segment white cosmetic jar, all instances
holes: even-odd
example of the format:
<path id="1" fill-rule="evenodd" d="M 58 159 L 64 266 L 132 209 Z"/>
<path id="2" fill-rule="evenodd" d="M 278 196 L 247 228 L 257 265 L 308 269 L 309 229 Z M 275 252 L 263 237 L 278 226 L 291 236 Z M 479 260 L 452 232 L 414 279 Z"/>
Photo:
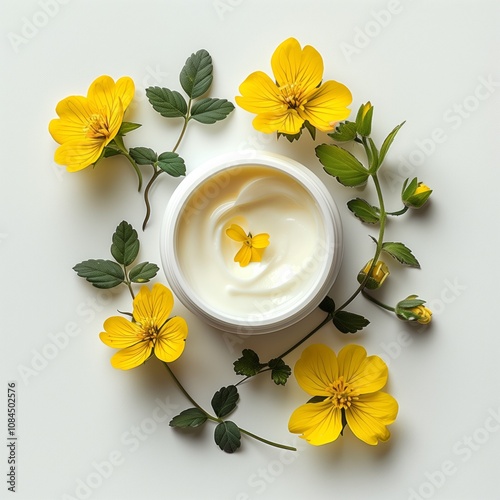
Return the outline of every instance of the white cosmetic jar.
<path id="1" fill-rule="evenodd" d="M 303 319 L 316 308 L 329 292 L 339 272 L 343 250 L 341 221 L 337 206 L 322 181 L 310 170 L 295 160 L 273 153 L 253 152 L 249 154 L 232 153 L 217 157 L 197 167 L 177 187 L 168 203 L 160 232 L 160 251 L 162 264 L 169 286 L 185 307 L 212 326 L 227 332 L 245 335 L 264 334 L 284 329 Z M 233 223 L 240 225 L 246 233 L 269 233 L 270 244 L 263 252 L 261 261 L 242 267 L 233 258 L 242 244 L 232 240 L 224 232 Z"/>

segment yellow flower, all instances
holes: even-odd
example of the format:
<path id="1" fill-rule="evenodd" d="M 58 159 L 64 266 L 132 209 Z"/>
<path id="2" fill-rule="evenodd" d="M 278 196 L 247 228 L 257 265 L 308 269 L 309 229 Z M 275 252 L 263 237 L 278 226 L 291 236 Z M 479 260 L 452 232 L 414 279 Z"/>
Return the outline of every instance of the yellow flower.
<path id="1" fill-rule="evenodd" d="M 398 403 L 391 395 L 380 391 L 386 383 L 388 375 L 387 365 L 377 356 L 367 357 L 365 349 L 357 345 L 348 345 L 337 354 L 325 345 L 313 345 L 305 349 L 295 366 L 294 373 L 301 388 L 314 397 L 314 401 L 301 406 L 290 416 L 289 427 L 290 432 L 299 434 L 312 445 L 324 445 L 337 439 L 346 423 L 357 438 L 371 445 L 376 445 L 379 441 L 386 441 L 391 436 L 386 426 L 394 422 L 398 412 Z"/>
<path id="2" fill-rule="evenodd" d="M 350 112 L 347 108 L 353 99 L 347 87 L 335 81 L 322 82 L 323 74 L 323 60 L 318 51 L 309 45 L 302 49 L 298 41 L 292 37 L 279 44 L 272 57 L 271 64 L 274 76 L 274 80 L 262 71 L 258 71 L 249 75 L 239 88 L 241 95 L 236 97 L 237 104 L 247 111 L 257 114 L 252 124 L 257 130 L 267 133 L 277 132 L 292 135 L 299 133 L 305 122 L 322 131 L 332 130 L 335 122 L 343 120 L 349 116 Z"/>
<path id="3" fill-rule="evenodd" d="M 251 262 L 260 262 L 261 260 L 263 251 L 269 244 L 269 234 L 265 233 L 258 234 L 254 236 L 250 233 L 246 234 L 244 230 L 237 224 L 231 224 L 231 226 L 226 229 L 226 235 L 233 240 L 242 243 L 242 246 L 235 256 L 234 261 L 239 263 L 241 267 L 245 267 Z"/>
<path id="4" fill-rule="evenodd" d="M 60 118 L 51 120 L 49 127 L 49 131 L 55 141 L 60 144 L 55 153 L 55 162 L 61 165 L 65 165 L 70 172 L 78 171 L 95 163 L 100 157 L 104 149 L 116 136 L 122 123 L 125 111 L 134 96 L 135 88 L 132 78 L 122 77 L 115 83 L 113 79 L 105 75 L 99 77 L 90 85 L 87 96 L 70 96 L 59 102 L 55 110 Z"/>
<path id="5" fill-rule="evenodd" d="M 130 321 L 120 316 L 109 317 L 105 322 L 104 326 L 105 332 L 100 333 L 100 339 L 108 346 L 120 349 L 110 360 L 113 367 L 126 370 L 139 366 L 147 360 L 153 353 L 162 361 L 171 362 L 177 359 L 183 352 L 188 331 L 187 325 L 184 319 L 179 317 L 168 318 L 174 303 L 173 296 L 170 290 L 161 284 L 155 284 L 151 290 L 146 286 L 142 287 L 133 302 L 133 319 Z"/>

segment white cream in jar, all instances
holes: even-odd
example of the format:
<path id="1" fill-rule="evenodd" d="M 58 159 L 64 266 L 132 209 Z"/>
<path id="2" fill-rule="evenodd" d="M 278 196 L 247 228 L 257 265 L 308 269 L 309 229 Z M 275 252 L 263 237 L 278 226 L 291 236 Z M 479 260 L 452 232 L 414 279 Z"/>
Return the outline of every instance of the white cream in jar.
<path id="1" fill-rule="evenodd" d="M 283 328 L 299 320 L 320 302 L 328 292 L 337 274 L 341 256 L 340 221 L 333 201 L 323 185 L 312 172 L 294 161 L 275 155 L 265 154 L 254 158 L 228 157 L 216 160 L 190 173 L 174 194 L 168 206 L 162 230 L 162 258 L 169 283 L 177 297 L 192 311 L 201 315 L 211 324 L 227 331 L 247 334 L 268 332 Z M 234 223 L 253 234 L 268 233 L 270 244 L 263 251 L 261 260 L 242 267 L 233 259 L 243 243 L 228 238 L 225 230 Z"/>

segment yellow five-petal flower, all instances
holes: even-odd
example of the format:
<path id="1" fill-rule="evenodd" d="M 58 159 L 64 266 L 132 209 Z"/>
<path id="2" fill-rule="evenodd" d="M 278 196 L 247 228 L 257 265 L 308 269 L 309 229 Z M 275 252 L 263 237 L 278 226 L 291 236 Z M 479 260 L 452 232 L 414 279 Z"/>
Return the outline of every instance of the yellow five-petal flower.
<path id="1" fill-rule="evenodd" d="M 233 240 L 242 243 L 242 246 L 235 256 L 234 261 L 239 263 L 241 267 L 245 267 L 251 262 L 261 262 L 263 250 L 269 245 L 269 234 L 265 233 L 261 233 L 254 236 L 250 233 L 246 234 L 242 227 L 236 224 L 231 224 L 231 226 L 226 229 L 226 235 Z"/>
<path id="2" fill-rule="evenodd" d="M 59 102 L 56 109 L 59 118 L 52 120 L 49 125 L 49 131 L 55 141 L 60 144 L 55 153 L 55 163 L 66 166 L 68 171 L 74 172 L 94 164 L 100 157 L 104 149 L 116 136 L 123 121 L 125 111 L 131 102 L 135 92 L 135 85 L 130 77 L 122 77 L 115 83 L 111 77 L 104 75 L 99 77 L 90 85 L 87 96 L 70 96 Z"/>
<path id="3" fill-rule="evenodd" d="M 394 422 L 398 412 L 398 405 L 396 400 L 388 394 L 380 391 L 386 384 L 388 373 L 387 366 L 379 356 L 367 357 L 365 349 L 357 345 L 349 345 L 343 348 L 338 355 L 326 345 L 313 345 L 305 349 L 295 366 L 294 373 L 298 383 L 307 393 L 318 398 L 320 402 L 312 402 L 301 406 L 294 411 L 289 420 L 289 428 L 290 432 L 299 434 L 312 445 L 321 445 L 329 443 L 337 439 L 343 429 L 344 418 L 353 433 L 361 440 L 371 445 L 389 439 L 390 434 L 386 426 Z"/>
<path id="4" fill-rule="evenodd" d="M 174 302 L 172 292 L 162 284 L 155 284 L 151 290 L 146 286 L 142 287 L 133 302 L 133 315 L 132 322 L 120 316 L 109 317 L 105 322 L 104 327 L 105 331 L 100 334 L 100 339 L 108 346 L 120 349 L 110 360 L 113 367 L 125 370 L 139 366 L 147 360 L 153 353 L 162 361 L 171 362 L 177 359 L 183 352 L 188 331 L 186 321 L 179 317 L 169 318 Z"/>
<path id="5" fill-rule="evenodd" d="M 305 122 L 322 131 L 332 130 L 336 122 L 346 119 L 350 113 L 348 107 L 352 101 L 351 91 L 344 85 L 332 80 L 322 83 L 323 73 L 323 60 L 318 51 L 309 45 L 302 49 L 296 38 L 289 38 L 279 45 L 272 56 L 271 63 L 274 76 L 274 80 L 262 71 L 258 71 L 249 75 L 239 88 L 241 95 L 235 98 L 238 105 L 247 111 L 257 114 L 253 122 L 254 127 L 259 131 L 267 133 L 277 132 L 290 135 L 299 133 Z"/>

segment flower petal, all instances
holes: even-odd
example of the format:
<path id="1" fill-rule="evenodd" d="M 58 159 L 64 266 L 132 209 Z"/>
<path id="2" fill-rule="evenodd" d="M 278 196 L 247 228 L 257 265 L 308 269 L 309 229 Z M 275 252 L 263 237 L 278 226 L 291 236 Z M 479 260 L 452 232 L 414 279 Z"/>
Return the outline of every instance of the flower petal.
<path id="1" fill-rule="evenodd" d="M 61 144 L 73 140 L 81 140 L 86 138 L 86 128 L 90 120 L 92 114 L 92 110 L 86 97 L 80 96 L 71 96 L 60 101 L 56 107 L 56 112 L 60 118 L 52 120 L 49 124 L 49 131 L 55 141 Z"/>
<path id="2" fill-rule="evenodd" d="M 273 113 L 262 113 L 257 115 L 252 122 L 255 129 L 265 133 L 269 133 L 280 132 L 280 133 L 293 135 L 299 132 L 304 122 L 304 120 L 295 109 L 282 108 L 284 109 L 282 111 Z"/>
<path id="3" fill-rule="evenodd" d="M 174 301 L 172 292 L 166 287 L 159 283 L 155 283 L 151 290 L 146 286 L 142 286 L 139 292 L 133 302 L 133 314 L 135 321 L 139 322 L 148 320 L 152 320 L 157 327 L 161 327 L 168 319 L 173 307 Z"/>
<path id="4" fill-rule="evenodd" d="M 102 342 L 108 346 L 115 348 L 125 348 L 134 345 L 142 339 L 141 332 L 141 328 L 136 324 L 120 316 L 114 316 L 107 319 L 103 324 L 105 331 L 100 333 L 100 338 Z"/>
<path id="5" fill-rule="evenodd" d="M 271 59 L 272 70 L 279 87 L 292 84 L 299 84 L 302 90 L 306 93 L 315 88 L 320 84 L 323 74 L 323 61 L 321 56 L 317 50 L 310 46 L 306 46 L 302 50 L 298 41 L 294 38 L 289 38 L 280 44 L 275 51 Z"/>
<path id="6" fill-rule="evenodd" d="M 352 385 L 358 393 L 363 394 L 371 393 L 379 390 L 386 385 L 388 374 L 388 368 L 384 361 L 378 356 L 366 357 L 366 350 L 361 346 L 351 344 L 343 348 L 338 355 L 339 370 L 340 374 L 344 375 L 345 381 Z"/>
<path id="7" fill-rule="evenodd" d="M 235 224 L 231 224 L 231 226 L 230 227 L 226 229 L 226 235 L 230 238 L 236 241 L 240 242 L 245 241 L 248 237 L 244 230 L 239 225 Z"/>
<path id="8" fill-rule="evenodd" d="M 245 267 L 250 263 L 252 256 L 252 252 L 250 247 L 244 244 L 237 253 L 234 258 L 234 262 L 239 262 L 241 267 Z"/>
<path id="9" fill-rule="evenodd" d="M 306 348 L 295 365 L 294 370 L 294 374 L 297 381 L 300 386 L 304 391 L 313 396 L 331 396 L 331 392 L 325 389 L 336 380 L 339 374 L 337 358 L 335 352 L 325 345 L 319 344 L 315 344 Z"/>
<path id="10" fill-rule="evenodd" d="M 180 357 L 183 352 L 185 345 L 185 340 L 188 334 L 188 327 L 186 321 L 180 317 L 174 317 L 167 322 L 158 335 L 154 350 L 155 355 L 161 360 L 167 362 L 171 362 Z"/>
<path id="11" fill-rule="evenodd" d="M 270 113 L 281 112 L 288 107 L 282 102 L 280 92 L 278 88 L 268 75 L 261 71 L 257 71 L 249 75 L 239 87 L 240 96 L 235 97 L 237 104 L 242 108 L 252 113 Z"/>
<path id="12" fill-rule="evenodd" d="M 269 244 L 269 238 L 270 238 L 269 234 L 265 233 L 261 233 L 252 237 L 252 247 L 259 249 L 261 249 L 266 248 Z"/>
<path id="13" fill-rule="evenodd" d="M 309 403 L 301 406 L 294 411 L 290 418 L 288 426 L 290 432 L 298 434 L 311 444 L 317 446 L 329 443 L 337 439 L 342 429 L 341 410 L 334 408 L 330 401 L 328 400 L 318 403 Z"/>
<path id="14" fill-rule="evenodd" d="M 55 152 L 54 159 L 56 163 L 66 166 L 68 172 L 75 172 L 83 169 L 95 163 L 101 155 L 105 144 L 102 140 L 96 139 L 86 139 L 82 140 L 74 140 L 66 142 L 59 146 Z"/>
<path id="15" fill-rule="evenodd" d="M 379 441 L 387 441 L 391 435 L 386 426 L 395 421 L 398 411 L 398 403 L 391 395 L 381 392 L 371 394 L 363 395 L 346 411 L 346 419 L 349 426 L 353 433 L 361 440 L 371 445 L 376 445 Z"/>
<path id="16" fill-rule="evenodd" d="M 303 110 L 299 110 L 299 114 L 304 120 L 308 120 L 313 126 L 322 131 L 327 131 L 331 130 L 336 122 L 346 119 L 350 114 L 351 110 L 346 107 L 352 103 L 352 95 L 348 88 L 344 85 L 335 81 L 327 81 L 318 88 L 313 93 L 308 99 Z"/>
<path id="17" fill-rule="evenodd" d="M 133 81 L 130 77 L 122 77 L 117 80 L 115 89 L 117 94 L 121 101 L 124 111 L 129 106 L 135 94 L 135 85 Z"/>
<path id="18" fill-rule="evenodd" d="M 152 347 L 148 341 L 142 341 L 130 347 L 118 351 L 111 359 L 111 363 L 114 368 L 125 370 L 134 368 L 144 363 L 150 356 L 152 351 Z"/>

